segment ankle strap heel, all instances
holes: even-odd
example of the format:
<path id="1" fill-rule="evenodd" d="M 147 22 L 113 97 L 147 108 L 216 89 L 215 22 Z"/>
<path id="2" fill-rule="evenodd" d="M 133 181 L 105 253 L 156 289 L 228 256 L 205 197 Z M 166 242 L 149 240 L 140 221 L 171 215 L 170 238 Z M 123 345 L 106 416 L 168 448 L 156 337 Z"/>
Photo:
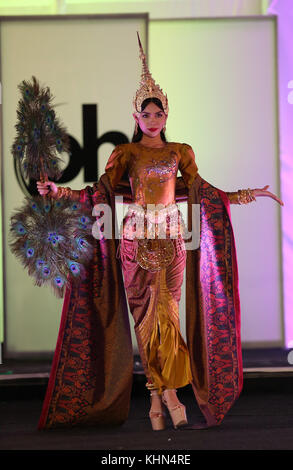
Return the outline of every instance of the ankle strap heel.
<path id="1" fill-rule="evenodd" d="M 175 429 L 188 423 L 186 413 L 186 408 L 182 403 L 178 402 L 178 404 L 174 406 L 170 405 L 168 401 L 168 389 L 163 392 L 162 396 L 162 400 L 163 404 L 167 407 L 172 421 Z"/>
<path id="2" fill-rule="evenodd" d="M 165 414 L 161 406 L 159 411 L 153 410 L 149 412 L 149 417 L 151 422 L 152 428 L 155 431 L 164 430 L 165 428 Z M 156 390 L 152 390 L 150 394 L 151 397 L 154 396 L 160 397 L 157 391 Z M 160 401 L 161 403 L 161 398 Z"/>

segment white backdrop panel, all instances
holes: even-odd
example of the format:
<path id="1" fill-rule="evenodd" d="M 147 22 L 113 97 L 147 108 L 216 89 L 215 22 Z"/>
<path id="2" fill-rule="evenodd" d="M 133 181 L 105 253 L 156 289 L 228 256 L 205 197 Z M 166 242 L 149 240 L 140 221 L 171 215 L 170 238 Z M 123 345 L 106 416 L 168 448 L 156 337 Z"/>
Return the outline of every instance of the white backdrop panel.
<path id="1" fill-rule="evenodd" d="M 103 17 L 55 19 L 22 19 L 9 21 L 1 20 L 1 62 L 3 93 L 3 184 L 2 193 L 4 197 L 5 271 L 5 341 L 6 355 L 11 356 L 21 353 L 52 351 L 55 347 L 62 305 L 62 300 L 56 299 L 49 288 L 34 287 L 33 283 L 18 261 L 11 253 L 8 246 L 9 221 L 13 210 L 19 208 L 23 200 L 23 194 L 16 181 L 10 149 L 15 137 L 16 107 L 20 96 L 16 86 L 23 80 L 35 75 L 42 84 L 49 86 L 55 98 L 54 103 L 60 104 L 56 110 L 58 115 L 70 134 L 83 146 L 82 111 L 82 104 L 98 104 L 98 125 L 97 134 L 101 135 L 114 129 L 129 136 L 133 133 L 132 101 L 140 76 L 140 68 L 136 32 L 140 31 L 143 44 L 146 40 L 148 15 L 128 15 L 119 17 Z M 103 144 L 99 150 L 99 174 L 104 172 L 105 165 L 113 146 L 109 144 Z M 65 184 L 75 189 L 80 189 L 86 186 L 82 170 L 75 179 Z"/>
<path id="2" fill-rule="evenodd" d="M 261 187 L 268 183 L 273 192 L 279 192 L 279 168 L 275 31 L 275 18 L 244 18 L 152 21 L 149 34 L 150 68 L 154 77 L 169 95 L 170 111 L 167 128 L 169 140 L 191 143 L 194 148 L 201 176 L 219 188 L 228 191 L 249 187 Z M 98 104 L 98 135 L 113 129 L 126 133 L 130 139 L 133 129 L 132 98 L 138 84 L 140 69 L 135 33 L 138 29 L 145 43 L 147 29 L 145 18 L 122 18 L 1 21 L 1 59 L 3 90 L 3 142 L 5 251 L 6 261 L 5 281 L 6 295 L 6 347 L 9 355 L 27 352 L 46 352 L 54 349 L 61 311 L 62 301 L 56 299 L 49 289 L 33 287 L 31 280 L 9 251 L 7 243 L 7 229 L 11 212 L 21 204 L 23 195 L 17 184 L 13 169 L 10 147 L 15 135 L 16 109 L 18 98 L 17 84 L 34 74 L 54 92 L 56 103 L 63 103 L 58 109 L 58 114 L 70 133 L 82 145 L 82 126 L 81 105 L 85 103 Z M 242 339 L 244 345 L 282 345 L 283 341 L 282 283 L 280 249 L 280 209 L 272 200 L 262 199 L 246 207 L 231 206 L 238 255 L 242 317 Z M 99 175 L 103 172 L 106 161 L 113 146 L 105 143 L 99 150 Z M 69 185 L 76 190 L 85 187 L 82 171 Z M 183 335 L 185 328 L 184 316 L 185 298 L 183 287 L 180 307 Z M 134 348 L 136 342 L 132 328 Z"/>
<path id="3" fill-rule="evenodd" d="M 150 67 L 154 77 L 168 95 L 170 110 L 167 126 L 168 140 L 188 143 L 194 147 L 200 175 L 216 187 L 226 191 L 262 187 L 268 184 L 272 192 L 279 194 L 280 177 L 279 172 L 278 117 L 277 87 L 276 26 L 274 17 L 255 17 L 251 18 L 209 18 L 189 20 L 150 21 L 149 44 Z M 245 206 L 231 206 L 238 255 L 242 317 L 242 343 L 247 346 L 283 345 L 282 277 L 280 207 L 272 199 L 260 198 L 256 202 Z M 183 310 L 185 301 L 183 294 L 181 309 L 181 325 L 185 329 Z"/>

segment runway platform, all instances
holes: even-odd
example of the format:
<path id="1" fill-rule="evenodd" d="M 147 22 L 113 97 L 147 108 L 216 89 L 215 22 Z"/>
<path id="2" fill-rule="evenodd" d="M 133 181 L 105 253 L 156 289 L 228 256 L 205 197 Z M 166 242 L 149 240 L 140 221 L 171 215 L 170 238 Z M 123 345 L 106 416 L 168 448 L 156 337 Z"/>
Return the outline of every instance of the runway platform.
<path id="1" fill-rule="evenodd" d="M 148 418 L 149 400 L 139 358 L 135 357 L 131 406 L 129 418 L 122 426 L 111 428 L 83 428 L 61 429 L 41 432 L 36 429 L 48 380 L 51 364 L 50 360 L 43 361 L 13 360 L 6 361 L 0 368 L 0 453 L 12 451 L 15 458 L 23 451 L 44 452 L 52 457 L 52 452 L 69 452 L 61 456 L 78 458 L 85 451 L 90 458 L 99 459 L 111 455 L 117 457 L 137 452 L 144 456 L 148 452 L 160 452 L 165 455 L 172 453 L 190 454 L 194 459 L 198 452 L 238 450 L 253 451 L 260 450 L 273 451 L 282 450 L 293 451 L 293 365 L 288 362 L 289 351 L 279 349 L 243 350 L 244 378 L 244 385 L 242 394 L 220 426 L 203 430 L 174 430 L 168 417 L 165 431 L 153 432 Z M 198 422 L 202 416 L 195 402 L 191 386 L 178 390 L 178 396 L 186 406 L 189 422 Z"/>

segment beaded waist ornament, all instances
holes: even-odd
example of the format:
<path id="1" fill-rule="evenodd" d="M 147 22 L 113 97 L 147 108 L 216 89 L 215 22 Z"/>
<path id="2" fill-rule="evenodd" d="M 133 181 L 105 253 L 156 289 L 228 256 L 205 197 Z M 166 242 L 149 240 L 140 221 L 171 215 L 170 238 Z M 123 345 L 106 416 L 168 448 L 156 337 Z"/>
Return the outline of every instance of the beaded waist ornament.
<path id="1" fill-rule="evenodd" d="M 143 268 L 152 272 L 158 271 L 168 266 L 173 261 L 175 254 L 175 249 L 173 239 L 181 239 L 184 245 L 182 237 L 185 231 L 185 227 L 182 215 L 176 204 L 171 204 L 159 209 L 156 205 L 154 210 L 150 204 L 147 208 L 134 204 L 128 207 L 128 211 L 123 221 L 122 232 L 122 237 L 137 241 L 136 262 Z"/>

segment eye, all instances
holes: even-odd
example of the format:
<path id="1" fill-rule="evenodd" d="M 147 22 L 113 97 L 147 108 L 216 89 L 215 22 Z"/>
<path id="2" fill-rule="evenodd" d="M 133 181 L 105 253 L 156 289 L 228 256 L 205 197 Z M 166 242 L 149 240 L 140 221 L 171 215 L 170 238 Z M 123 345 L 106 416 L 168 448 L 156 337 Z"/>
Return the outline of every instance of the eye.
<path id="1" fill-rule="evenodd" d="M 147 118 L 148 116 L 148 114 L 142 114 L 143 119 L 144 118 Z"/>
<path id="2" fill-rule="evenodd" d="M 163 117 L 163 114 L 161 113 L 157 113 L 157 117 L 159 118 Z"/>

